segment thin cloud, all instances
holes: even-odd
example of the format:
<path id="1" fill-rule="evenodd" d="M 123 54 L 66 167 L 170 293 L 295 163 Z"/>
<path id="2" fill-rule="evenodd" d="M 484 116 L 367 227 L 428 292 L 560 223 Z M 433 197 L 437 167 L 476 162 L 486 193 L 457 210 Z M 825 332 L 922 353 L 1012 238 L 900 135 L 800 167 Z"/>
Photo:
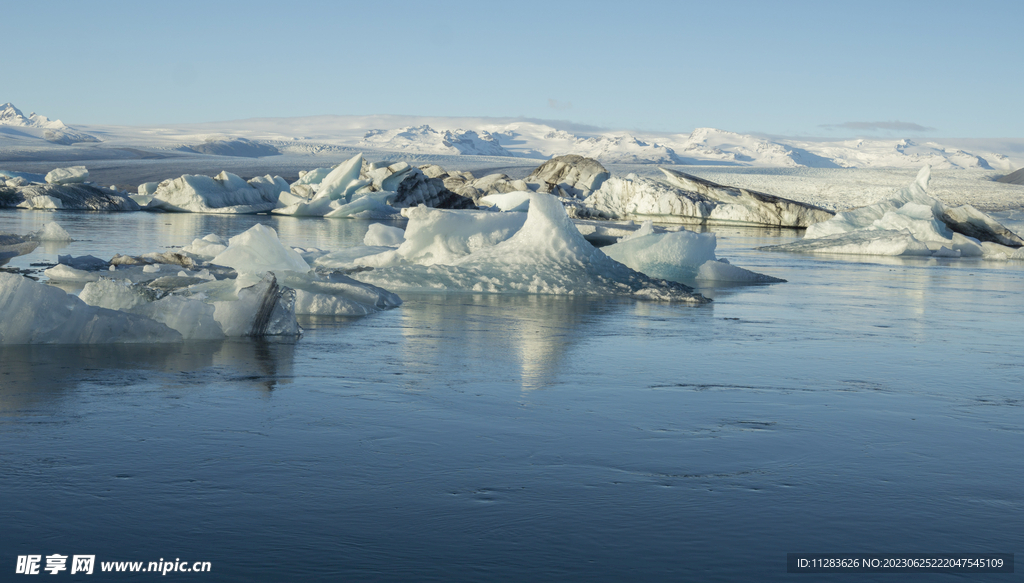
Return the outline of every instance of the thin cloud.
<path id="1" fill-rule="evenodd" d="M 548 98 L 548 104 L 550 108 L 561 111 L 571 109 L 573 104 L 570 102 L 564 102 L 554 99 Z"/>
<path id="2" fill-rule="evenodd" d="M 917 123 L 896 121 L 890 121 L 888 122 L 847 122 L 840 124 L 823 124 L 819 127 L 830 129 L 843 129 L 861 131 L 875 131 L 922 132 L 933 131 L 937 128 L 923 126 Z"/>

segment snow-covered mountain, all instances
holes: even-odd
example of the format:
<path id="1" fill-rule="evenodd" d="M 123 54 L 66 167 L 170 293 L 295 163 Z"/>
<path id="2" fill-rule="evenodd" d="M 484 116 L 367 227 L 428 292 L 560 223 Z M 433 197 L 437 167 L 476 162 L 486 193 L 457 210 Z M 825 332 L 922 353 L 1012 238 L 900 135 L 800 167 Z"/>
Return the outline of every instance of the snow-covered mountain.
<path id="1" fill-rule="evenodd" d="M 86 142 L 99 142 L 94 136 L 72 129 L 59 120 L 51 120 L 45 116 L 39 115 L 33 112 L 27 117 L 9 101 L 0 107 L 0 136 L 11 139 L 44 140 L 52 143 L 64 145 Z"/>
<path id="2" fill-rule="evenodd" d="M 975 139 L 930 140 L 890 139 L 817 139 L 757 136 L 701 127 L 687 134 L 611 131 L 566 122 L 509 118 L 462 118 L 384 115 L 364 116 L 324 116 L 293 118 L 266 118 L 155 127 L 83 126 L 73 129 L 60 121 L 33 114 L 26 117 L 10 103 L 0 107 L 0 151 L 49 142 L 99 148 L 124 148 L 190 152 L 200 155 L 267 155 L 275 153 L 302 155 L 328 155 L 353 148 L 418 155 L 490 156 L 544 159 L 572 153 L 593 158 L 607 164 L 673 164 L 803 168 L 918 168 L 927 163 L 938 169 L 978 169 L 1009 173 L 1024 165 L 1024 139 L 981 140 Z"/>
<path id="3" fill-rule="evenodd" d="M 388 130 L 376 129 L 368 131 L 356 146 L 375 149 L 381 149 L 421 154 L 484 155 L 510 157 L 515 155 L 504 149 L 493 135 L 483 130 L 476 131 L 459 129 L 438 131 L 427 125 L 411 126 Z"/>

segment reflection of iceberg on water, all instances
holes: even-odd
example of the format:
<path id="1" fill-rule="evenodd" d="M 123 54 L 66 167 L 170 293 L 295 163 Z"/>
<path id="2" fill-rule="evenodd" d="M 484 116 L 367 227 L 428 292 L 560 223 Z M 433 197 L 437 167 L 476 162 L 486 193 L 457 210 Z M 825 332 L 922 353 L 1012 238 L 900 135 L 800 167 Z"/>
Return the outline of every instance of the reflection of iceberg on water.
<path id="1" fill-rule="evenodd" d="M 812 253 L 905 256 L 956 257 L 978 257 L 995 260 L 1024 259 L 1024 240 L 989 216 L 969 205 L 950 207 L 927 194 L 931 167 L 925 166 L 919 173 L 914 183 L 898 192 L 895 196 L 875 204 L 836 214 L 831 220 L 811 225 L 802 240 L 787 244 L 761 247 L 760 250 Z"/>

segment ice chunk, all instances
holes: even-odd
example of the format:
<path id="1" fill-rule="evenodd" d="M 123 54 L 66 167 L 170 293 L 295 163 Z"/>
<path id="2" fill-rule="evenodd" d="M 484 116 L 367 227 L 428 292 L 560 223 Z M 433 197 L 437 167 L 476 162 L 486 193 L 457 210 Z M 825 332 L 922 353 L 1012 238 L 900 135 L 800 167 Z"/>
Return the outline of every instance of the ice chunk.
<path id="1" fill-rule="evenodd" d="M 44 210 L 54 210 L 63 209 L 63 202 L 58 198 L 45 195 L 28 195 L 22 202 L 17 205 L 17 208 L 25 209 Z"/>
<path id="2" fill-rule="evenodd" d="M 281 243 L 274 229 L 258 223 L 247 231 L 231 238 L 226 249 L 211 260 L 213 264 L 234 268 L 238 273 L 256 273 L 292 271 L 303 273 L 310 271 L 310 267 L 297 252 Z"/>
<path id="3" fill-rule="evenodd" d="M 478 205 L 489 207 L 496 207 L 500 210 L 506 212 L 527 212 L 529 205 L 529 200 L 530 192 L 526 191 L 516 191 L 514 192 L 499 194 L 492 194 L 481 197 L 478 201 Z"/>
<path id="4" fill-rule="evenodd" d="M 288 205 L 282 208 L 277 208 L 271 211 L 274 214 L 290 216 L 297 216 L 320 217 L 327 215 L 331 210 L 331 199 L 327 197 L 317 197 L 310 201 L 302 200 L 297 200 L 289 203 L 294 197 L 281 192 L 279 201 Z"/>
<path id="5" fill-rule="evenodd" d="M 390 258 L 394 256 L 395 247 L 387 246 L 364 246 L 351 247 L 322 255 L 314 260 L 314 264 L 317 268 L 341 270 L 349 270 L 362 267 L 355 262 L 365 257 L 375 256 L 383 259 L 383 255 L 387 253 Z"/>
<path id="6" fill-rule="evenodd" d="M 58 255 L 58 263 L 80 270 L 92 271 L 104 269 L 107 269 L 109 262 L 91 255 L 78 256 L 64 255 Z"/>
<path id="7" fill-rule="evenodd" d="M 227 249 L 227 241 L 215 234 L 209 234 L 200 239 L 194 239 L 191 244 L 182 248 L 182 251 L 196 256 L 206 260 L 210 260 Z"/>
<path id="8" fill-rule="evenodd" d="M 250 214 L 269 211 L 277 206 L 278 192 L 267 186 L 264 180 L 256 181 L 257 189 L 236 175 L 224 171 L 212 178 L 207 176 L 187 175 L 160 183 L 148 207 L 167 211 L 180 212 L 242 214 Z M 282 179 L 281 183 L 287 191 L 287 185 Z M 281 186 L 275 184 L 274 188 Z"/>
<path id="9" fill-rule="evenodd" d="M 363 241 L 364 245 L 371 246 L 400 246 L 404 240 L 405 231 L 402 229 L 385 225 L 378 223 L 371 223 Z"/>
<path id="10" fill-rule="evenodd" d="M 700 234 L 688 231 L 640 235 L 600 249 L 610 257 L 628 266 L 649 276 L 674 281 L 688 281 L 695 278 L 701 265 L 715 259 L 716 238 L 714 233 Z"/>
<path id="11" fill-rule="evenodd" d="M 765 193 L 735 187 L 725 186 L 694 176 L 679 171 L 661 168 L 669 183 L 685 191 L 695 193 L 718 204 L 710 214 L 710 218 L 723 221 L 795 227 L 806 227 L 832 218 L 833 212 L 808 204 Z"/>
<path id="12" fill-rule="evenodd" d="M 151 197 L 156 191 L 159 186 L 160 182 L 147 182 L 142 184 L 138 188 L 138 195 Z"/>
<path id="13" fill-rule="evenodd" d="M 106 279 L 86 284 L 79 296 L 82 301 L 93 306 L 126 312 L 148 317 L 164 324 L 180 333 L 185 340 L 219 339 L 225 337 L 220 325 L 214 318 L 214 306 L 195 299 L 173 296 L 157 299 L 155 291 L 140 285 Z"/>
<path id="14" fill-rule="evenodd" d="M 324 177 L 320 183 L 316 198 L 326 198 L 330 200 L 344 199 L 346 203 L 355 189 L 349 190 L 348 186 L 359 178 L 363 158 L 361 153 L 341 164 Z"/>
<path id="15" fill-rule="evenodd" d="M 56 184 L 60 185 L 69 184 L 80 184 L 86 182 L 89 176 L 89 172 L 85 166 L 76 166 L 72 167 L 55 169 L 46 174 L 45 181 L 50 184 Z"/>
<path id="16" fill-rule="evenodd" d="M 47 269 L 42 274 L 51 280 L 62 282 L 84 282 L 97 281 L 100 276 L 94 271 L 89 271 L 78 269 L 63 264 L 59 264 L 51 268 Z"/>
<path id="17" fill-rule="evenodd" d="M 19 188 L 17 194 L 23 201 L 18 207 L 27 208 L 77 210 L 122 211 L 136 211 L 140 209 L 139 205 L 130 198 L 105 189 L 98 188 L 88 184 L 33 184 Z"/>
<path id="18" fill-rule="evenodd" d="M 544 194 L 532 194 L 525 224 L 511 237 L 495 245 L 482 247 L 466 255 L 454 258 L 451 264 L 416 265 L 408 264 L 373 269 L 353 274 L 356 279 L 390 289 L 444 290 L 496 293 L 522 293 L 588 295 L 629 295 L 640 298 L 705 304 L 708 300 L 685 285 L 654 279 L 635 271 L 612 259 L 586 241 L 571 222 L 557 198 Z M 411 215 L 403 248 L 408 244 L 418 245 L 420 241 L 433 242 L 433 235 L 444 237 L 444 232 L 432 233 L 425 230 L 414 238 L 415 222 Z M 521 213 L 485 213 L 477 214 L 501 217 L 521 216 Z M 437 212 L 474 214 L 467 211 L 432 211 Z M 432 254 L 426 259 L 437 260 L 436 255 Z"/>
<path id="19" fill-rule="evenodd" d="M 527 220 L 527 215 L 522 213 L 496 213 L 484 211 L 437 209 L 422 206 L 404 210 L 403 215 L 409 219 L 404 235 L 404 241 L 395 254 L 396 259 L 426 265 L 437 263 L 450 264 L 464 256 L 507 240 L 520 230 Z"/>
<path id="20" fill-rule="evenodd" d="M 74 344 L 130 342 L 178 342 L 182 340 L 181 334 L 165 325 L 143 316 L 90 306 L 80 299 L 57 288 L 38 283 L 21 276 L 0 272 L 0 344 Z"/>
<path id="21" fill-rule="evenodd" d="M 339 204 L 342 200 L 332 201 L 331 206 L 332 210 L 325 215 L 328 218 L 349 218 L 377 220 L 395 218 L 401 212 L 387 203 L 396 196 L 395 192 L 383 191 L 385 192 L 376 192 L 359 195 L 350 202 L 345 204 Z"/>
<path id="22" fill-rule="evenodd" d="M 40 230 L 32 233 L 30 237 L 39 241 L 66 242 L 72 242 L 73 240 L 67 231 L 55 222 L 49 222 Z"/>
<path id="23" fill-rule="evenodd" d="M 298 180 L 293 185 L 297 184 L 304 185 L 319 185 L 324 179 L 327 176 L 332 172 L 333 168 L 316 168 L 314 170 L 303 172 Z"/>

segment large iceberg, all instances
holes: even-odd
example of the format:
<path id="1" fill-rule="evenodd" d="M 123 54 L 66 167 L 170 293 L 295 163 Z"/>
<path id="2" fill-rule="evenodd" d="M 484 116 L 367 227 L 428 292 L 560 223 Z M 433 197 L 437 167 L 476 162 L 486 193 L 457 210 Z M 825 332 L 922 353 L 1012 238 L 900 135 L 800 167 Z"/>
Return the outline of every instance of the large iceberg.
<path id="1" fill-rule="evenodd" d="M 252 214 L 270 211 L 277 206 L 280 193 L 289 189 L 289 185 L 280 177 L 257 177 L 247 182 L 238 176 L 225 171 L 213 177 L 194 175 L 184 175 L 178 178 L 161 182 L 153 193 L 147 209 L 181 212 L 232 214 Z"/>
<path id="2" fill-rule="evenodd" d="M 1019 249 L 1024 242 L 1020 237 L 987 215 L 968 205 L 950 207 L 927 194 L 931 167 L 925 166 L 919 172 L 913 184 L 902 189 L 892 197 L 871 205 L 839 213 L 832 219 L 809 226 L 801 240 L 792 243 L 758 248 L 762 250 L 813 253 L 903 256 L 968 257 L 982 257 L 990 259 L 1013 259 L 1023 256 Z"/>
<path id="3" fill-rule="evenodd" d="M 685 191 L 699 194 L 718 204 L 711 212 L 708 218 L 716 221 L 758 224 L 802 228 L 831 219 L 834 213 L 825 209 L 811 205 L 756 191 L 735 187 L 723 186 L 710 181 L 675 170 L 661 168 L 669 183 Z"/>
<path id="4" fill-rule="evenodd" d="M 429 177 L 420 169 L 403 162 L 387 165 L 370 164 L 364 160 L 361 153 L 325 173 L 323 168 L 304 173 L 286 192 L 280 192 L 278 206 L 272 213 L 295 216 L 324 216 L 330 218 L 353 218 L 372 219 L 391 218 L 398 214 L 398 209 L 422 205 L 439 208 L 474 208 L 473 200 L 448 190 L 442 179 Z"/>
<path id="5" fill-rule="evenodd" d="M 576 295 L 626 295 L 639 298 L 700 304 L 710 301 L 685 285 L 649 277 L 614 260 L 585 240 L 570 220 L 558 199 L 552 195 L 533 193 L 523 225 L 505 240 L 498 240 L 502 236 L 480 237 L 476 235 L 494 232 L 492 225 L 477 229 L 493 220 L 512 221 L 523 213 L 468 213 L 464 211 L 410 211 L 404 242 L 397 250 L 362 258 L 363 265 L 376 265 L 371 269 L 351 274 L 361 281 L 396 290 L 417 290 Z M 448 241 L 448 232 L 438 226 L 462 222 L 458 237 Z"/>

